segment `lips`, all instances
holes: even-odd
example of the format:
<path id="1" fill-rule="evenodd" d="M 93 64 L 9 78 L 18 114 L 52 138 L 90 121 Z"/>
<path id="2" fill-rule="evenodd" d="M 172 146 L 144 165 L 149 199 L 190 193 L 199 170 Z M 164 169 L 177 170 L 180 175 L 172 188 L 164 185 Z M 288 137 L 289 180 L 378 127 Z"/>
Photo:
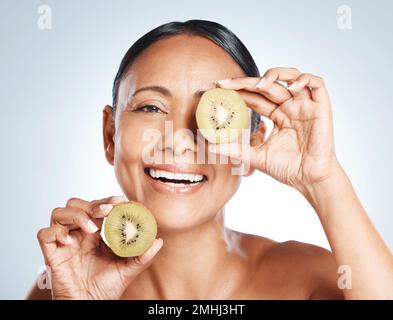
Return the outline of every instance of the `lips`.
<path id="1" fill-rule="evenodd" d="M 200 170 L 196 170 L 188 166 L 160 165 L 155 165 L 155 166 L 143 168 L 145 173 L 149 178 L 150 183 L 151 182 L 154 189 L 160 192 L 167 193 L 172 193 L 181 194 L 192 193 L 196 191 L 208 180 L 206 175 L 203 174 Z"/>

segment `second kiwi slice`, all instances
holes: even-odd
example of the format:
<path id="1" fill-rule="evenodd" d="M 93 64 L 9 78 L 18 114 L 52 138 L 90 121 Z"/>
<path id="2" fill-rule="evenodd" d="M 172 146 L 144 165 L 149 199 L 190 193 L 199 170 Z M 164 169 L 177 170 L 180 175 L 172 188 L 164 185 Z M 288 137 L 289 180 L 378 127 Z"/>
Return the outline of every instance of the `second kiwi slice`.
<path id="1" fill-rule="evenodd" d="M 234 90 L 219 88 L 215 88 L 206 91 L 202 96 L 199 102 L 196 112 L 196 119 L 198 127 L 204 137 L 212 143 L 228 143 L 237 139 L 243 129 L 249 128 L 249 120 L 250 116 L 247 105 L 239 93 Z"/>
<path id="2" fill-rule="evenodd" d="M 141 255 L 151 247 L 157 234 L 157 225 L 154 217 L 150 211 L 140 203 L 133 201 L 121 203 L 113 207 L 104 222 L 104 231 L 105 241 L 115 254 L 121 257 L 131 257 Z"/>

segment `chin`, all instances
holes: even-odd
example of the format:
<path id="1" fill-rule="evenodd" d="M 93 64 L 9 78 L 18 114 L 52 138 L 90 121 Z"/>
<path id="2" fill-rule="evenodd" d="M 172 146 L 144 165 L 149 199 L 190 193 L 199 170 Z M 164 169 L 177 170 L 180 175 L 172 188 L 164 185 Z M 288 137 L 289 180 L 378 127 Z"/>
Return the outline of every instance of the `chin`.
<path id="1" fill-rule="evenodd" d="M 202 224 L 207 221 L 214 218 L 214 214 L 206 211 L 207 207 L 201 207 L 201 202 L 190 199 L 182 199 L 165 196 L 163 197 L 150 197 L 144 201 L 144 202 L 156 219 L 159 230 L 164 231 L 184 231 L 195 227 Z"/>

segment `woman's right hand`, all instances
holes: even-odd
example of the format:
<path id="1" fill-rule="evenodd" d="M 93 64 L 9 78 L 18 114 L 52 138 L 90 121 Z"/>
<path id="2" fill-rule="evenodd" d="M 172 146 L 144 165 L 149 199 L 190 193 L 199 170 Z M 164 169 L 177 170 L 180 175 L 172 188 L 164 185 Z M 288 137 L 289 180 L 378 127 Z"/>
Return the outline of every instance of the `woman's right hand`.
<path id="1" fill-rule="evenodd" d="M 137 276 L 152 263 L 153 258 L 163 245 L 162 239 L 156 239 L 151 248 L 139 257 L 125 258 L 117 257 L 102 241 L 98 231 L 101 227 L 103 220 L 115 204 L 128 201 L 125 197 L 111 197 L 90 202 L 77 198 L 69 199 L 65 208 L 56 208 L 52 211 L 51 226 L 40 230 L 37 236 L 45 259 L 45 263 L 49 267 L 53 299 L 119 299 L 125 290 Z"/>

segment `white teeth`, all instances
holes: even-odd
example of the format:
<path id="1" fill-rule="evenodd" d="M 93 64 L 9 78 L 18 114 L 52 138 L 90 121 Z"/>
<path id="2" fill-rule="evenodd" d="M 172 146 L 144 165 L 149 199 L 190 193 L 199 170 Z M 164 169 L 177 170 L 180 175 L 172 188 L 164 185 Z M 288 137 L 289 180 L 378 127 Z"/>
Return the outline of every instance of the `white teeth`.
<path id="1" fill-rule="evenodd" d="M 165 173 L 164 171 L 164 175 L 165 174 L 167 178 L 172 179 L 174 179 L 174 173 L 172 172 L 167 172 Z"/>
<path id="2" fill-rule="evenodd" d="M 165 178 L 173 180 L 187 180 L 191 182 L 199 182 L 203 180 L 203 175 L 183 173 L 176 173 L 162 170 L 158 170 L 150 168 L 149 169 L 149 174 L 154 178 Z"/>

